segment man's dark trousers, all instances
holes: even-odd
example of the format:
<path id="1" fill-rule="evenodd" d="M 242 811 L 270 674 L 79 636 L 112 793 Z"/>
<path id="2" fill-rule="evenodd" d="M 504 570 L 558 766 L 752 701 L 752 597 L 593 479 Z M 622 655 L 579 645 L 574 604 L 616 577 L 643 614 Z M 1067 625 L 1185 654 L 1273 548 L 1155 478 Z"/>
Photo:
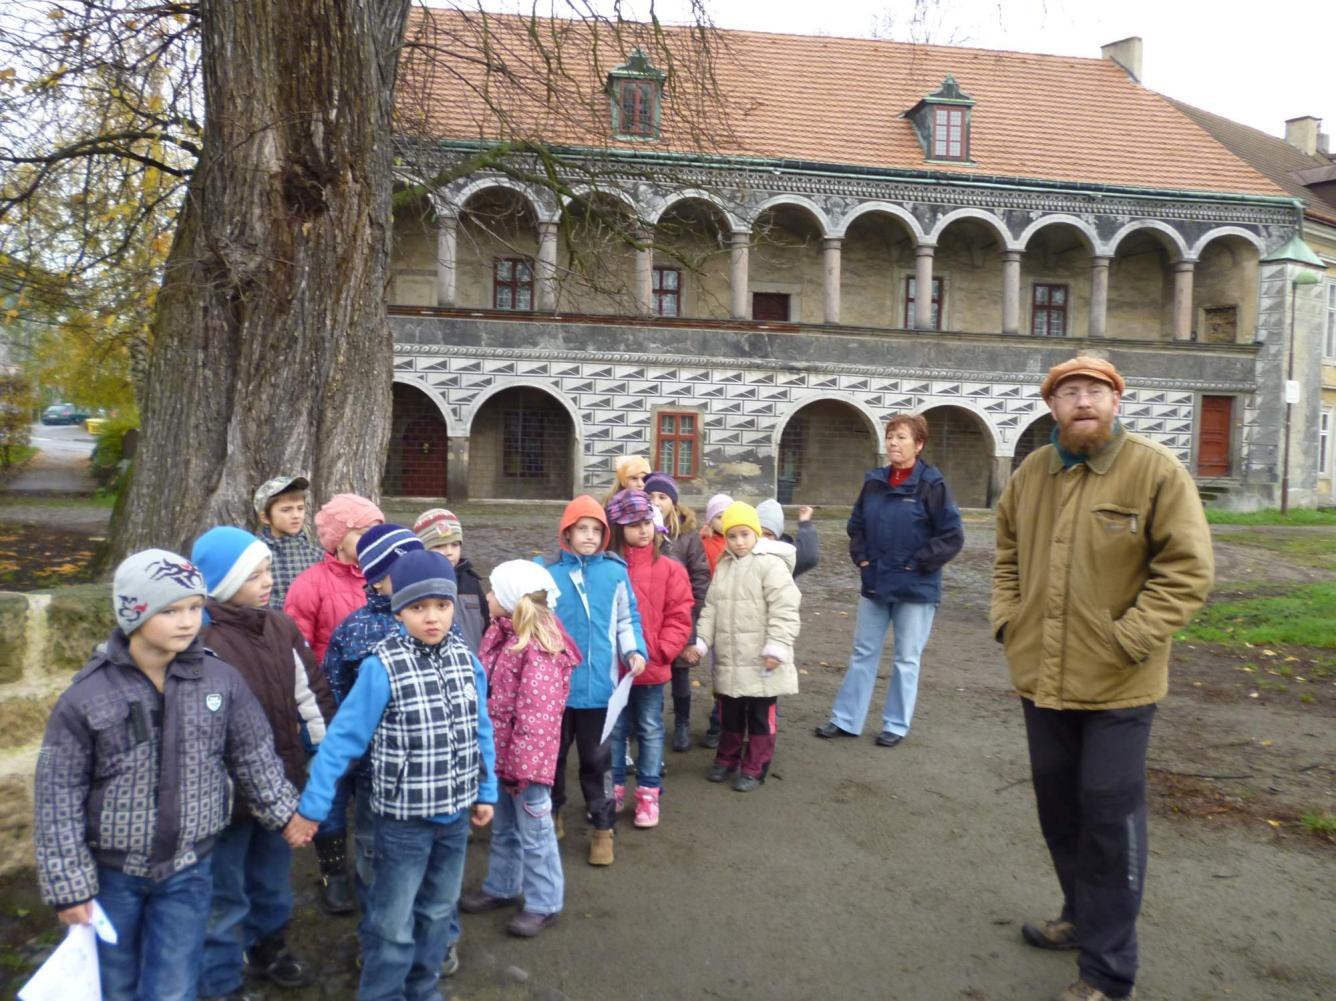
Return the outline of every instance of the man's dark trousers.
<path id="1" fill-rule="evenodd" d="M 1146 757 L 1155 705 L 1113 710 L 1057 710 L 1041 708 L 1022 698 L 1039 820 L 1064 896 L 1062 919 L 1075 923 L 1079 947 L 1078 966 L 1082 979 L 1112 997 L 1125 997 L 1133 988 L 1137 967 L 1136 921 L 1141 904 L 1147 860 Z"/>

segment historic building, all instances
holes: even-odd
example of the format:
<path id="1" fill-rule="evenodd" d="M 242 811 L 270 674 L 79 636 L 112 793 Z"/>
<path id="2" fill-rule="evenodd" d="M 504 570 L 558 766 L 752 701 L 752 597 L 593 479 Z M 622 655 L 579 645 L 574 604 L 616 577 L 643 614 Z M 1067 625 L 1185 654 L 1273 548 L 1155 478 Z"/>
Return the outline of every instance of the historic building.
<path id="1" fill-rule="evenodd" d="M 515 125 L 455 74 L 404 73 L 401 103 L 429 110 L 403 184 L 418 185 L 464 161 L 480 164 L 397 211 L 390 301 L 396 349 L 394 438 L 386 470 L 387 493 L 460 498 L 561 498 L 608 485 L 615 456 L 634 451 L 674 473 L 692 498 L 720 491 L 846 505 L 879 455 L 881 421 L 898 410 L 923 413 L 933 434 L 927 450 L 966 506 L 990 506 L 1015 465 L 1052 430 L 1037 387 L 1048 366 L 1081 350 L 1106 354 L 1128 375 L 1123 422 L 1173 449 L 1222 504 L 1274 504 L 1279 486 L 1291 279 L 1305 265 L 1301 202 L 1139 81 L 1140 40 L 1125 40 L 1088 59 L 849 39 L 723 31 L 706 89 L 732 111 L 708 145 L 680 89 L 684 32 L 630 39 L 607 66 L 591 63 L 583 117 L 544 118 L 533 104 L 523 105 L 539 133 L 599 165 L 555 195 L 541 155 L 498 167 L 481 155 Z M 1317 443 L 1297 433 L 1291 469 L 1292 503 L 1311 501 L 1317 484 Z M 424 12 L 411 25 L 418 38 L 450 27 L 459 14 Z M 1314 340 L 1320 316 L 1307 297 L 1298 317 L 1302 344 Z M 564 32 L 568 62 L 587 36 L 576 24 L 542 22 Z M 1301 366 L 1308 406 L 1319 397 L 1319 367 Z"/>

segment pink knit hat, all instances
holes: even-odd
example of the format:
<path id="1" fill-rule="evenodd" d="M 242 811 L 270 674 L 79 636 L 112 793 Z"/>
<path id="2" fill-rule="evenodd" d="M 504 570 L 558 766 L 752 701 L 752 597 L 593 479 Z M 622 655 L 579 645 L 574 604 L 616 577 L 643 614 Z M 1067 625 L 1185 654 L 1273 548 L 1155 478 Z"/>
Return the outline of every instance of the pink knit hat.
<path id="1" fill-rule="evenodd" d="M 314 521 L 318 542 L 325 551 L 334 553 L 349 531 L 367 528 L 375 524 L 384 522 L 384 514 L 370 499 L 355 494 L 345 493 L 335 495 L 315 514 Z"/>

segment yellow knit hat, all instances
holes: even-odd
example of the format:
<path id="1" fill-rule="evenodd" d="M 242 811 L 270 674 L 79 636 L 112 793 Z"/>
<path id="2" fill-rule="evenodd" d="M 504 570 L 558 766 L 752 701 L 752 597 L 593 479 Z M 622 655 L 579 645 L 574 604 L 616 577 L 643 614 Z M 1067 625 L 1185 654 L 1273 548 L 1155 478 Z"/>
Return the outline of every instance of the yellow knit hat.
<path id="1" fill-rule="evenodd" d="M 726 508 L 722 515 L 722 528 L 725 535 L 732 527 L 743 526 L 749 527 L 759 537 L 763 535 L 757 510 L 751 505 L 740 501 L 735 501 Z"/>

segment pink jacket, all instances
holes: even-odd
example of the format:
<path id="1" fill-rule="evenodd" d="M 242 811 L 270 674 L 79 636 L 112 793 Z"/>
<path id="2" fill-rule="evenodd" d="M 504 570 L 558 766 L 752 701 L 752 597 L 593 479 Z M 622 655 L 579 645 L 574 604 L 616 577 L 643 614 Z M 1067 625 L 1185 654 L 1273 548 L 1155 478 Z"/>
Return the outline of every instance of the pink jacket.
<path id="1" fill-rule="evenodd" d="M 358 565 L 340 562 L 332 553 L 326 553 L 322 562 L 312 565 L 296 577 L 287 594 L 283 609 L 296 623 L 314 653 L 317 663 L 322 662 L 331 634 L 347 615 L 366 604 L 365 579 Z"/>
<path id="2" fill-rule="evenodd" d="M 516 640 L 511 617 L 495 617 L 480 643 L 479 658 L 488 673 L 488 712 L 493 725 L 496 774 L 501 783 L 553 785 L 565 705 L 569 693 L 571 672 L 581 660 L 581 653 L 559 622 L 566 649 L 553 655 L 532 641 L 519 653 L 509 649 Z"/>

